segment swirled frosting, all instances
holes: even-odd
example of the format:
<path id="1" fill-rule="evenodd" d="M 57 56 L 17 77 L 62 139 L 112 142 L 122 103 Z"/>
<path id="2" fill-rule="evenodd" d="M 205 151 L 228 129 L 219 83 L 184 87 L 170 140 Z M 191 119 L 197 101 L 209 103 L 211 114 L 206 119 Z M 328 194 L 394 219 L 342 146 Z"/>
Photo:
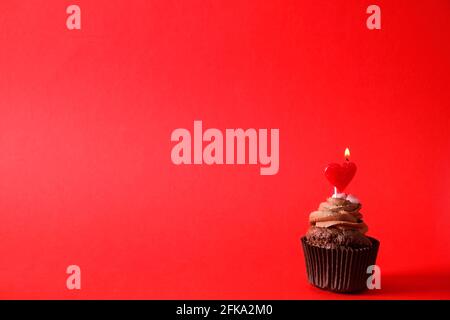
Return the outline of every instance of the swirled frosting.
<path id="1" fill-rule="evenodd" d="M 318 210 L 311 213 L 309 217 L 309 221 L 312 226 L 324 228 L 330 228 L 349 229 L 358 231 L 363 234 L 368 231 L 368 227 L 362 220 L 362 215 L 359 211 L 361 208 L 361 204 L 353 200 L 357 198 L 339 197 L 331 197 L 320 204 Z"/>

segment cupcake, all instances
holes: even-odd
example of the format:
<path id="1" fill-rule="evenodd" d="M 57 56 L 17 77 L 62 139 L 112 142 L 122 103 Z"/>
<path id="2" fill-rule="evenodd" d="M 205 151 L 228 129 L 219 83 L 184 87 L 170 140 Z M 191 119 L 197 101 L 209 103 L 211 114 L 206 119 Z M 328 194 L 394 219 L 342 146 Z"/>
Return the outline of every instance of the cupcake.
<path id="1" fill-rule="evenodd" d="M 311 284 L 322 289 L 336 292 L 347 293 L 361 291 L 367 288 L 366 282 L 368 277 L 367 268 L 375 264 L 379 243 L 376 239 L 366 236 L 368 229 L 367 225 L 363 222 L 361 211 L 361 205 L 358 199 L 354 196 L 341 193 L 334 195 L 320 204 L 318 210 L 311 213 L 309 217 L 310 226 L 305 236 L 301 238 L 305 258 L 308 279 Z"/>

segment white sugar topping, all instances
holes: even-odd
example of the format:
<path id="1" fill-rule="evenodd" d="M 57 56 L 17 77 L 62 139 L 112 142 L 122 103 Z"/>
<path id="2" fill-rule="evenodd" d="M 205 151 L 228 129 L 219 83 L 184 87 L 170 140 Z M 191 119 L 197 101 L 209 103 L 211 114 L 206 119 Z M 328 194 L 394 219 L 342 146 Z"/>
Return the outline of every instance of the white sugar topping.
<path id="1" fill-rule="evenodd" d="M 350 195 L 347 195 L 346 199 L 352 203 L 357 204 L 361 203 L 360 202 L 358 198 L 353 195 L 349 194 Z"/>
<path id="2" fill-rule="evenodd" d="M 346 194 L 344 193 L 336 193 L 332 195 L 332 198 L 335 198 L 346 199 Z"/>

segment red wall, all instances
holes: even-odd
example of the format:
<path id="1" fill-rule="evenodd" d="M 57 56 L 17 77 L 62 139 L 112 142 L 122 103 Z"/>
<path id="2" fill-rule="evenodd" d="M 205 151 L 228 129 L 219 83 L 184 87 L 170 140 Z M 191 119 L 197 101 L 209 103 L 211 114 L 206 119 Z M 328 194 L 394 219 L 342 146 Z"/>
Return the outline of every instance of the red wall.
<path id="1" fill-rule="evenodd" d="M 450 298 L 450 138 L 450 4 L 447 0 L 417 1 L 264 1 L 42 0 L 1 0 L 0 11 L 0 298 L 355 298 Z M 348 145 L 359 171 L 347 190 L 360 198 L 370 234 L 382 242 L 378 262 L 382 272 L 382 290 L 357 296 L 340 296 L 313 289 L 307 283 L 299 238 L 308 228 L 308 216 L 332 191 L 322 172 L 328 162 L 340 162 Z M 193 120 L 202 120 L 204 128 L 280 128 L 280 170 L 276 176 L 260 176 L 258 165 L 175 166 L 171 161 L 171 132 L 178 127 L 192 129 Z M 66 268 L 73 263 L 82 269 L 82 290 L 73 292 L 66 288 Z M 366 6 L 375 3 L 382 9 L 382 30 L 370 30 L 366 26 Z M 66 29 L 66 6 L 77 3 L 82 11 L 82 30 Z"/>

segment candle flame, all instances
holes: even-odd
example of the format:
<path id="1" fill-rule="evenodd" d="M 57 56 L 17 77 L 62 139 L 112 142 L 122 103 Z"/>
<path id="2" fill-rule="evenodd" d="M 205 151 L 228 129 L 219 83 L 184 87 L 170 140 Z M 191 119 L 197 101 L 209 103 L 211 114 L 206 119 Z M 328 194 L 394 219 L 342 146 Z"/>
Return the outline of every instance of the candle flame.
<path id="1" fill-rule="evenodd" d="M 346 148 L 345 151 L 345 157 L 347 161 L 349 160 L 350 156 L 350 152 L 349 148 Z"/>

